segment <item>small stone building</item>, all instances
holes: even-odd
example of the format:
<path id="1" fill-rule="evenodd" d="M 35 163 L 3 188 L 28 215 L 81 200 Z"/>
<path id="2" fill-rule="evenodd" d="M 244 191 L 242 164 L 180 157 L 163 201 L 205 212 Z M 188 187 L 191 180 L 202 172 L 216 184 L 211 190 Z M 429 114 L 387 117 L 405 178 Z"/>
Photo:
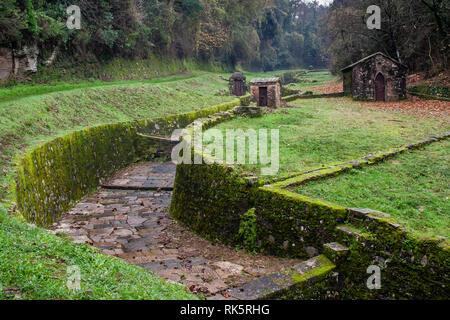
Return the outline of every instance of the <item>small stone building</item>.
<path id="1" fill-rule="evenodd" d="M 356 100 L 369 101 L 397 101 L 406 98 L 406 79 L 407 67 L 399 62 L 380 52 L 378 52 L 342 69 L 344 86 L 344 93 L 353 96 Z"/>
<path id="2" fill-rule="evenodd" d="M 252 101 L 256 102 L 258 106 L 265 106 L 273 108 L 280 108 L 281 104 L 281 78 L 259 78 L 253 79 L 250 83 L 250 88 L 252 99 Z"/>
<path id="3" fill-rule="evenodd" d="M 229 86 L 231 95 L 240 96 L 241 96 L 245 95 L 247 90 L 246 85 L 246 77 L 240 72 L 235 72 L 229 80 Z"/>

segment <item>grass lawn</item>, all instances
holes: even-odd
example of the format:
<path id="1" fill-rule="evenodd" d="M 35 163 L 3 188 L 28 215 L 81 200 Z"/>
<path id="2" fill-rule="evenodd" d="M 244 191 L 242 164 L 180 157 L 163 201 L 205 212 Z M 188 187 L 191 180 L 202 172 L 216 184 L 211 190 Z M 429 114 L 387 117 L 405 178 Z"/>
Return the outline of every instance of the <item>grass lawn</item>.
<path id="1" fill-rule="evenodd" d="M 7 213 L 0 206 L 0 288 L 0 299 L 50 299 L 54 300 L 65 299 L 138 299 L 165 300 L 198 299 L 186 292 L 184 287 L 170 284 L 142 268 L 129 265 L 120 259 L 107 256 L 88 246 L 76 244 L 68 240 L 48 233 L 43 229 L 32 227 L 13 218 L 8 217 Z M 81 272 L 80 291 L 69 290 L 66 284 L 68 280 L 67 270 L 68 266 L 78 266 Z"/>
<path id="2" fill-rule="evenodd" d="M 225 132 L 226 129 L 258 129 L 263 128 L 280 130 L 280 170 L 278 175 L 283 175 L 320 167 L 338 162 L 357 159 L 369 154 L 382 151 L 408 143 L 417 141 L 430 135 L 444 132 L 450 129 L 448 120 L 440 118 L 425 118 L 410 114 L 401 113 L 394 110 L 385 110 L 352 104 L 348 98 L 335 98 L 331 99 L 315 99 L 299 100 L 292 102 L 300 108 L 286 108 L 275 111 L 260 118 L 237 118 L 214 127 Z M 244 165 L 243 169 L 248 172 L 259 175 L 260 171 L 259 165 Z"/>
<path id="3" fill-rule="evenodd" d="M 294 188 L 295 192 L 308 196 L 322 199 L 349 207 L 368 208 L 384 212 L 407 223 L 410 228 L 424 234 L 449 237 L 450 233 L 449 215 L 450 211 L 450 139 L 434 143 L 420 150 L 409 151 L 381 164 L 353 170 L 328 179 L 313 181 Z"/>

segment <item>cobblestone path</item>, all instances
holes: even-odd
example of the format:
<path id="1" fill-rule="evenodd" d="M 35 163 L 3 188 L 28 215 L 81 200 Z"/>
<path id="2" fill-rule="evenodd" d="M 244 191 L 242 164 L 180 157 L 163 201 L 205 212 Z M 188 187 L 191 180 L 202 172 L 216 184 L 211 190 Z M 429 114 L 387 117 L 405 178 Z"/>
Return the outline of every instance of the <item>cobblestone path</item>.
<path id="1" fill-rule="evenodd" d="M 78 242 L 89 243 L 107 254 L 121 258 L 132 264 L 138 265 L 148 269 L 165 279 L 183 284 L 193 293 L 201 293 L 210 298 L 219 299 L 223 296 L 227 297 L 227 290 L 241 286 L 259 277 L 292 267 L 300 262 L 299 260 L 283 259 L 259 255 L 251 255 L 233 248 L 213 244 L 189 232 L 180 224 L 171 218 L 168 211 L 170 204 L 176 166 L 170 163 L 144 163 L 129 167 L 112 177 L 99 192 L 86 198 L 51 227 L 54 233 L 63 232 Z"/>

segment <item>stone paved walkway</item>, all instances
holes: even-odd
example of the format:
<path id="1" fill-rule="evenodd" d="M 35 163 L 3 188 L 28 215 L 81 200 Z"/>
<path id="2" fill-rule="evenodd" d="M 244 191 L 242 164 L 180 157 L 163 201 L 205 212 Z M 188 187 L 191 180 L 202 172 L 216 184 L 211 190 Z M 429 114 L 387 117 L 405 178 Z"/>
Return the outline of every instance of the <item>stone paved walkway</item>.
<path id="1" fill-rule="evenodd" d="M 150 162 L 146 163 L 142 163 L 133 165 L 117 173 L 107 182 L 101 185 L 104 187 L 110 189 L 119 189 L 142 190 L 173 190 L 176 165 L 172 163 L 155 163 Z"/>
<path id="2" fill-rule="evenodd" d="M 201 293 L 216 299 L 227 295 L 227 290 L 242 285 L 267 274 L 290 268 L 300 262 L 299 260 L 282 259 L 260 255 L 250 255 L 242 251 L 237 251 L 233 248 L 213 244 L 194 235 L 170 217 L 168 210 L 170 204 L 172 192 L 163 190 L 172 187 L 176 167 L 171 164 L 148 163 L 135 165 L 118 173 L 104 185 L 109 187 L 101 189 L 98 193 L 86 198 L 51 227 L 54 232 L 64 232 L 78 242 L 88 243 L 108 254 L 124 259 L 129 263 L 145 267 L 163 278 L 184 284 L 194 293 Z"/>

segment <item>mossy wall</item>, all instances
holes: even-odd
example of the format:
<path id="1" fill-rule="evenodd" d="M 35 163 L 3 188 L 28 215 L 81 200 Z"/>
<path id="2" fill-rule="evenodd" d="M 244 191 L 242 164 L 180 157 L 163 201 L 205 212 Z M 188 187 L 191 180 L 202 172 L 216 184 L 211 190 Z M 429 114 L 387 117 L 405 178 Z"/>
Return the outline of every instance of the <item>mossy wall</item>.
<path id="1" fill-rule="evenodd" d="M 420 239 L 405 233 L 381 231 L 372 233 L 365 239 L 352 238 L 349 245 L 351 249 L 347 258 L 340 263 L 337 269 L 338 274 L 337 278 L 330 282 L 328 288 L 334 290 L 340 298 L 351 299 L 437 299 L 448 299 L 450 295 L 450 280 L 449 276 L 450 266 L 450 257 L 449 250 L 438 239 Z M 367 270 L 372 264 L 381 268 L 381 288 L 373 290 L 367 288 L 368 275 Z"/>
<path id="2" fill-rule="evenodd" d="M 263 187 L 242 176 L 231 167 L 217 164 L 199 164 L 195 165 L 178 165 L 173 196 L 170 211 L 172 216 L 180 221 L 190 229 L 203 237 L 213 241 L 219 240 L 224 243 L 246 248 L 245 237 L 239 236 L 239 229 L 246 213 L 253 208 L 256 216 L 257 232 L 256 240 L 259 251 L 277 256 L 303 258 L 308 257 L 312 248 L 316 249 L 318 253 L 323 243 L 333 240 L 335 228 L 339 221 L 344 221 L 347 214 L 346 208 L 337 205 L 330 208 L 326 203 L 308 198 L 279 188 Z"/>
<path id="3" fill-rule="evenodd" d="M 62 137 L 57 138 L 34 148 L 26 153 L 18 162 L 15 193 L 18 207 L 28 221 L 47 227 L 57 219 L 83 197 L 99 186 L 100 180 L 106 178 L 116 171 L 141 158 L 150 157 L 157 152 L 158 144 L 138 135 L 137 132 L 149 133 L 169 137 L 175 128 L 184 128 L 198 118 L 207 117 L 219 112 L 229 110 L 242 102 L 238 99 L 234 101 L 209 108 L 179 115 L 175 115 L 157 119 L 103 125 L 74 132 Z"/>
<path id="4" fill-rule="evenodd" d="M 426 99 L 433 99 L 446 101 L 450 101 L 450 92 L 449 87 L 432 85 L 422 84 L 414 86 L 408 88 L 407 91 L 410 94 Z"/>
<path id="5" fill-rule="evenodd" d="M 343 72 L 343 80 L 344 94 L 350 96 L 352 93 L 352 89 L 351 85 L 352 79 L 352 70 L 347 70 L 349 71 Z"/>
<path id="6" fill-rule="evenodd" d="M 347 212 L 346 208 L 337 205 L 332 207 L 321 201 L 308 198 L 282 189 L 269 187 L 262 187 L 257 190 L 253 197 L 257 215 L 258 227 L 258 241 L 261 248 L 264 252 L 272 255 L 284 257 L 306 258 L 318 254 L 321 250 L 323 244 L 333 240 L 337 222 L 345 220 Z"/>
<path id="7" fill-rule="evenodd" d="M 250 192 L 251 186 L 231 168 L 216 164 L 208 165 L 203 164 L 199 165 L 178 165 L 174 189 L 170 211 L 172 216 L 183 223 L 191 230 L 207 239 L 214 241 L 218 240 L 227 244 L 238 245 L 238 235 L 241 218 L 251 207 L 252 199 L 250 199 Z"/>
<path id="8" fill-rule="evenodd" d="M 358 215 L 355 210 L 300 195 L 284 189 L 281 184 L 265 185 L 241 175 L 234 168 L 216 164 L 210 165 L 178 165 L 171 210 L 172 216 L 200 235 L 213 241 L 218 241 L 254 251 L 256 241 L 259 252 L 283 257 L 304 258 L 324 254 L 335 262 L 336 270 L 311 287 L 304 287 L 291 291 L 281 298 L 296 299 L 412 299 L 446 299 L 450 296 L 449 285 L 450 254 L 448 240 L 438 239 L 424 239 L 413 233 L 404 229 L 401 223 L 382 215 Z M 370 275 L 366 271 L 371 265 L 380 266 L 382 289 L 374 290 L 367 289 L 367 281 Z M 248 238 L 238 233 L 244 223 L 248 223 L 249 212 L 253 213 L 251 230 L 257 229 L 256 239 L 251 238 L 251 248 L 248 247 Z M 325 244 L 339 242 L 349 249 L 342 257 L 328 250 Z M 338 227 L 351 224 L 358 226 L 359 233 L 351 234 L 342 233 Z M 376 163 L 374 159 L 370 158 L 367 163 Z M 383 156 L 390 156 L 389 152 Z"/>
<path id="9" fill-rule="evenodd" d="M 348 255 L 336 262 L 337 267 L 332 275 L 328 274 L 318 287 L 310 288 L 305 288 L 301 291 L 291 292 L 288 298 L 299 296 L 309 299 L 407 299 L 448 299 L 450 292 L 449 268 L 450 264 L 448 246 L 436 239 L 421 239 L 404 233 L 381 231 L 373 233 L 368 233 L 363 237 L 350 239 Z M 380 268 L 380 288 L 371 290 L 367 286 L 367 282 L 371 273 L 368 273 L 368 266 L 376 266 Z M 330 256 L 326 251 L 325 255 Z"/>

